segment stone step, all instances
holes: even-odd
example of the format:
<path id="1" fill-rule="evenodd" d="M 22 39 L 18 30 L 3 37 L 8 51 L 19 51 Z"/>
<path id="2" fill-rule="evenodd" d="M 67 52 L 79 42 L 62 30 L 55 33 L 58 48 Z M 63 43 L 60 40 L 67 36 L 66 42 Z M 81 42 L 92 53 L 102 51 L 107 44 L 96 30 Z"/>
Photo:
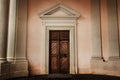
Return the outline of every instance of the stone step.
<path id="1" fill-rule="evenodd" d="M 18 78 L 6 79 L 9 80 L 120 80 L 120 77 L 113 76 L 101 75 L 85 74 L 74 74 L 76 75 L 70 74 L 50 74 L 48 75 L 42 75 L 34 76 L 24 77 Z"/>

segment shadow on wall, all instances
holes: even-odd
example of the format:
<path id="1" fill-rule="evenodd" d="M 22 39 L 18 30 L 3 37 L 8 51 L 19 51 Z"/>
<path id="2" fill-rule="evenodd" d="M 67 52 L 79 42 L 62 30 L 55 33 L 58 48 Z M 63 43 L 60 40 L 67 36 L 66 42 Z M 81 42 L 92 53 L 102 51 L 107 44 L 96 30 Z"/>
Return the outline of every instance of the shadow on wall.
<path id="1" fill-rule="evenodd" d="M 120 77 L 110 76 L 104 75 L 100 75 L 86 74 L 74 74 L 76 75 L 68 74 L 52 74 L 48 75 L 41 75 L 35 76 L 23 77 L 19 78 L 7 79 L 8 80 L 120 80 Z"/>

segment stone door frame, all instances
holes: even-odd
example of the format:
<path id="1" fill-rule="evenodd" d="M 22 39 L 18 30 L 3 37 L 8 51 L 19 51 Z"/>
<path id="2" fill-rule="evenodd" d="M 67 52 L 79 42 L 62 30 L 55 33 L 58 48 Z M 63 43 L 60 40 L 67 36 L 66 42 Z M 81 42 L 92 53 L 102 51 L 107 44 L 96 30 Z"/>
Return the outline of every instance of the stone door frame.
<path id="1" fill-rule="evenodd" d="M 60 4 L 58 4 L 45 11 L 40 14 L 40 16 L 42 20 L 42 27 L 44 30 L 43 36 L 44 38 L 42 42 L 43 46 L 42 47 L 43 52 L 42 54 L 43 60 L 44 58 L 42 65 L 43 63 L 43 67 L 45 70 L 45 74 L 49 74 L 49 31 L 52 30 L 69 30 L 70 34 L 70 72 L 69 70 L 70 74 L 75 74 L 75 73 L 77 74 L 78 65 L 76 64 L 78 63 L 77 58 L 78 58 L 77 55 L 78 57 L 77 48 L 78 48 L 77 43 L 78 42 L 77 39 L 77 19 L 80 15 L 80 14 L 72 9 Z M 62 15 L 58 13 L 57 14 L 57 15 L 53 13 L 57 13 L 55 12 L 59 11 L 57 12 L 62 11 L 63 13 Z"/>
<path id="2" fill-rule="evenodd" d="M 74 41 L 75 43 L 74 37 L 75 33 L 74 35 L 74 28 L 72 27 L 67 27 L 61 26 L 63 27 L 59 26 L 55 27 L 57 26 L 50 27 L 52 26 L 47 26 L 46 33 L 46 42 L 45 40 L 46 45 L 46 49 L 45 52 L 46 50 L 45 54 L 46 52 L 45 57 L 46 57 L 45 60 L 46 60 L 45 63 L 46 67 L 45 65 L 46 69 L 46 72 L 49 73 L 49 31 L 52 30 L 69 30 L 70 40 L 70 58 L 69 62 L 70 60 L 70 66 L 69 64 L 70 68 L 70 71 L 69 69 L 70 74 L 74 74 L 75 72 L 75 46 L 74 48 L 75 44 Z"/>

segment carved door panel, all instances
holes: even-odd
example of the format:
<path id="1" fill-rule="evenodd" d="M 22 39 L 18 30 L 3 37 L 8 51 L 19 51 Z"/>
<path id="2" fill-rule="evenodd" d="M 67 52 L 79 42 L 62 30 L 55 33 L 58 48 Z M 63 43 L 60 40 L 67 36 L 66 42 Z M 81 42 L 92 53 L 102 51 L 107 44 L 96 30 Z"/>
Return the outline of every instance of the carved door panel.
<path id="1" fill-rule="evenodd" d="M 49 72 L 52 73 L 69 73 L 69 31 L 65 30 L 63 31 L 50 31 L 49 42 Z"/>

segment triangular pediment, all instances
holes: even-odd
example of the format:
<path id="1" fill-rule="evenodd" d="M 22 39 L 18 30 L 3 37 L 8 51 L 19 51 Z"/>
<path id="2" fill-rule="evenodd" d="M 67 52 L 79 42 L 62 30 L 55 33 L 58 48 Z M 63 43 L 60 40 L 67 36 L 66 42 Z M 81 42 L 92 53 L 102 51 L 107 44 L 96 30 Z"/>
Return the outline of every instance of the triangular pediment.
<path id="1" fill-rule="evenodd" d="M 52 13 L 48 14 L 45 15 L 56 16 L 69 16 L 71 15 L 62 10 L 58 9 L 58 10 Z"/>
<path id="2" fill-rule="evenodd" d="M 76 18 L 80 16 L 80 14 L 72 9 L 65 6 L 61 4 L 58 4 L 45 11 L 40 14 L 40 17 L 76 17 Z"/>

